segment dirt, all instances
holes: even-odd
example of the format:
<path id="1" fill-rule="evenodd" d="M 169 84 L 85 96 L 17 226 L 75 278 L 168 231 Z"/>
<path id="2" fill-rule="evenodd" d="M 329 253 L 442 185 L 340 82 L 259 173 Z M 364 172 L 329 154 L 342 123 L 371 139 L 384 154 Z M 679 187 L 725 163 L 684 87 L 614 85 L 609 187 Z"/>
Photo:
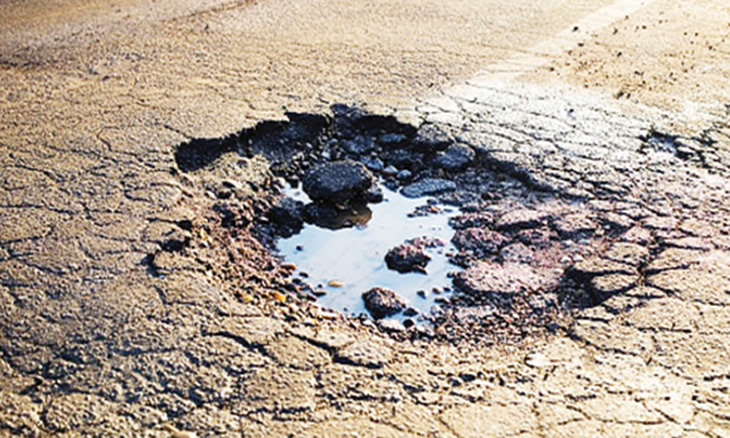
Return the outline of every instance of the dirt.
<path id="1" fill-rule="evenodd" d="M 639 436 L 728 437 L 727 325 L 730 306 L 728 167 L 727 7 L 717 2 L 656 1 L 562 53 L 550 55 L 550 63 L 509 83 L 487 83 L 479 72 L 516 53 L 522 53 L 609 2 L 534 4 L 530 2 L 315 2 L 191 3 L 167 0 L 151 3 L 7 2 L 0 7 L 0 127 L 0 224 L 0 435 L 181 436 Z M 427 178 L 413 193 L 430 193 L 462 210 L 452 223 L 464 236 L 455 260 L 474 272 L 434 317 L 434 329 L 385 327 L 318 308 L 298 294 L 292 266 L 274 256 L 258 227 L 280 200 L 282 168 L 292 165 L 297 176 L 309 154 L 294 159 L 309 132 L 286 132 L 290 141 L 271 148 L 269 132 L 280 130 L 288 110 L 323 122 L 338 102 L 411 128 L 377 136 L 376 146 L 396 151 L 423 127 L 420 157 L 442 163 L 435 168 L 404 153 L 380 151 L 368 163 L 401 190 Z M 360 155 L 372 152 L 372 143 L 354 138 L 344 151 Z M 495 291 L 494 275 L 508 286 Z"/>

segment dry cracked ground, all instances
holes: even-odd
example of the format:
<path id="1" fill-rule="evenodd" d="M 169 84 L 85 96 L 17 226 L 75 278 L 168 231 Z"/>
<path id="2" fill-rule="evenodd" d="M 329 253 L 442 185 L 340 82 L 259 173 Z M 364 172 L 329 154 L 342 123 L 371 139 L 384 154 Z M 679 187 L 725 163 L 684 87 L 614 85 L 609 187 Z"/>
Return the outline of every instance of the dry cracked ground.
<path id="1" fill-rule="evenodd" d="M 0 436 L 337 436 L 532 437 L 595 436 L 728 437 L 730 433 L 730 94 L 730 9 L 720 1 L 653 1 L 625 16 L 626 2 L 582 1 L 537 5 L 533 2 L 417 1 L 266 1 L 48 2 L 11 0 L 0 3 L 0 314 Z M 397 340 L 364 323 L 317 310 L 288 293 L 286 269 L 250 232 L 271 202 L 277 183 L 265 159 L 220 149 L 221 141 L 212 141 L 199 166 L 180 168 L 176 148 L 197 139 L 226 137 L 265 120 L 283 120 L 285 111 L 327 115 L 334 103 L 356 105 L 422 129 L 434 129 L 477 157 L 466 171 L 479 182 L 495 176 L 518 197 L 486 187 L 471 187 L 481 201 L 463 213 L 467 236 L 500 233 L 508 222 L 524 236 L 510 251 L 471 259 L 463 288 L 478 297 L 498 295 L 516 282 L 559 299 L 560 318 L 508 342 L 480 342 L 494 329 L 526 323 L 503 312 L 497 325 L 481 301 L 451 308 L 464 331 L 456 338 Z M 529 52 L 555 35 L 580 34 L 579 20 L 598 11 L 610 24 L 585 34 L 563 51 Z M 541 62 L 504 83 L 492 79 L 507 58 L 526 53 Z M 525 277 L 494 276 L 509 261 Z"/>

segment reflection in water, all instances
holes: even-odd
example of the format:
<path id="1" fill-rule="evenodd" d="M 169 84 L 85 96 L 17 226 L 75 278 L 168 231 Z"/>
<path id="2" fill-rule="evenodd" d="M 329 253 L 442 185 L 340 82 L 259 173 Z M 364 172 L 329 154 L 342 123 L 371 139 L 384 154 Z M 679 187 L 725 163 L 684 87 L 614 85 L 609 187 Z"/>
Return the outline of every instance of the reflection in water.
<path id="1" fill-rule="evenodd" d="M 337 230 L 342 228 L 355 227 L 362 227 L 366 225 L 372 217 L 372 210 L 365 204 L 354 205 L 342 210 L 332 207 L 310 204 L 306 207 L 311 210 L 316 210 L 316 213 L 310 211 L 310 217 L 316 218 L 314 225 L 332 230 Z"/>
<path id="2" fill-rule="evenodd" d="M 349 214 L 342 218 L 353 222 L 357 227 L 335 229 L 308 225 L 298 234 L 278 242 L 279 252 L 309 276 L 307 281 L 314 287 L 326 290 L 327 294 L 317 301 L 323 306 L 357 314 L 366 312 L 361 297 L 362 293 L 376 286 L 386 287 L 395 291 L 408 300 L 409 305 L 423 312 L 428 312 L 438 295 L 432 292 L 435 287 L 440 291 L 451 283 L 447 273 L 459 269 L 449 263 L 445 254 L 455 249 L 449 242 L 446 246 L 427 250 L 432 258 L 427 267 L 427 275 L 416 273 L 403 274 L 387 269 L 384 258 L 388 250 L 412 238 L 427 236 L 450 242 L 453 232 L 447 221 L 457 212 L 448 211 L 423 217 L 407 217 L 415 208 L 425 204 L 425 198 L 409 199 L 386 189 L 384 202 L 370 205 L 368 211 L 358 210 L 358 214 Z M 287 195 L 306 202 L 308 198 L 299 190 L 291 190 Z M 342 283 L 343 287 L 332 287 L 327 284 L 332 280 Z M 425 299 L 419 291 L 426 292 Z"/>

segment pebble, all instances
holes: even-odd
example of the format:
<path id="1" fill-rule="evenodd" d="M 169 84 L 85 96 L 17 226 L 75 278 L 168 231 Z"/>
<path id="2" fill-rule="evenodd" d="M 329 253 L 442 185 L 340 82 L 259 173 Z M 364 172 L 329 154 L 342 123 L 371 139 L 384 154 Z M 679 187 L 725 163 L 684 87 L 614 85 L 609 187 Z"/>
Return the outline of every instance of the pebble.
<path id="1" fill-rule="evenodd" d="M 391 177 L 396 175 L 398 173 L 398 169 L 394 166 L 393 165 L 389 165 L 383 169 L 382 174 L 387 177 Z"/>
<path id="2" fill-rule="evenodd" d="M 463 145 L 451 145 L 444 151 L 439 153 L 434 160 L 435 165 L 444 169 L 454 171 L 459 170 L 470 164 L 474 160 L 475 154 L 473 150 L 467 146 Z"/>
<path id="3" fill-rule="evenodd" d="M 411 198 L 416 198 L 431 195 L 435 195 L 455 190 L 457 187 L 455 182 L 449 180 L 437 178 L 426 178 L 410 184 L 402 189 L 401 193 L 406 197 Z"/>
<path id="4" fill-rule="evenodd" d="M 389 289 L 380 287 L 375 287 L 364 293 L 362 296 L 365 306 L 375 319 L 379 319 L 386 318 L 400 312 L 405 309 L 407 304 L 404 298 L 399 295 L 395 292 Z"/>
<path id="5" fill-rule="evenodd" d="M 384 164 L 381 159 L 377 158 L 368 157 L 364 157 L 359 160 L 369 169 L 374 172 L 381 172 L 384 168 Z"/>
<path id="6" fill-rule="evenodd" d="M 417 316 L 420 312 L 416 309 L 412 307 L 407 307 L 403 312 L 404 315 L 407 316 Z"/>
<path id="7" fill-rule="evenodd" d="M 328 284 L 328 286 L 336 288 L 339 288 L 344 286 L 344 283 L 338 280 L 329 280 L 327 284 Z"/>
<path id="8" fill-rule="evenodd" d="M 385 319 L 380 321 L 378 325 L 380 329 L 386 332 L 390 332 L 394 333 L 406 331 L 406 327 L 399 321 L 394 319 Z"/>
<path id="9" fill-rule="evenodd" d="M 406 169 L 401 170 L 396 173 L 396 178 L 401 181 L 410 179 L 412 176 L 412 172 Z"/>
<path id="10" fill-rule="evenodd" d="M 385 146 L 396 146 L 403 143 L 407 140 L 407 136 L 402 134 L 394 133 L 387 133 L 389 134 L 384 134 L 379 137 L 378 140 L 379 143 Z"/>

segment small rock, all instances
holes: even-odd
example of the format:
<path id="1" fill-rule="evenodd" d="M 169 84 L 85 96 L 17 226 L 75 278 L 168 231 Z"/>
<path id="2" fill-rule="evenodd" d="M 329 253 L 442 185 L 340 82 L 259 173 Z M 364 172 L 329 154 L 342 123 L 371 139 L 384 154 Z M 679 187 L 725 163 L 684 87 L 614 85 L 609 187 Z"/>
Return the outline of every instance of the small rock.
<path id="1" fill-rule="evenodd" d="M 399 169 L 406 168 L 410 169 L 423 164 L 424 162 L 424 155 L 407 149 L 393 149 L 380 154 L 381 159 Z"/>
<path id="2" fill-rule="evenodd" d="M 375 158 L 371 157 L 362 157 L 360 160 L 370 171 L 375 172 L 379 172 L 383 171 L 384 165 L 383 161 L 375 156 Z"/>
<path id="3" fill-rule="evenodd" d="M 314 168 L 307 173 L 303 180 L 303 189 L 313 201 L 322 201 L 340 204 L 348 203 L 356 199 L 362 199 L 372 185 L 374 180 L 372 175 L 362 163 L 345 160 L 325 164 Z"/>
<path id="4" fill-rule="evenodd" d="M 416 198 L 426 196 L 439 194 L 455 190 L 456 188 L 456 183 L 449 180 L 437 178 L 424 178 L 407 186 L 402 189 L 401 194 L 406 197 L 411 198 Z"/>
<path id="5" fill-rule="evenodd" d="M 381 188 L 375 185 L 373 185 L 367 192 L 365 196 L 365 201 L 369 203 L 379 203 L 384 200 L 384 196 L 383 192 Z"/>
<path id="6" fill-rule="evenodd" d="M 473 162 L 475 155 L 474 151 L 468 146 L 457 144 L 449 146 L 445 151 L 439 153 L 434 160 L 435 165 L 446 170 L 454 171 L 462 169 Z"/>
<path id="7" fill-rule="evenodd" d="M 425 267 L 431 258 L 426 252 L 424 246 L 418 245 L 408 242 L 390 249 L 384 258 L 389 269 L 397 271 L 401 273 L 416 272 L 426 273 Z"/>
<path id="8" fill-rule="evenodd" d="M 453 141 L 451 137 L 448 134 L 438 127 L 432 124 L 423 124 L 418 130 L 412 143 L 414 148 L 419 151 L 432 152 L 440 151 L 446 149 Z"/>
<path id="9" fill-rule="evenodd" d="M 379 322 L 378 325 L 381 330 L 392 333 L 403 332 L 407 329 L 400 321 L 393 319 L 384 319 Z"/>
<path id="10" fill-rule="evenodd" d="M 394 291 L 380 287 L 375 287 L 362 295 L 365 305 L 365 306 L 375 319 L 381 319 L 395 314 L 402 311 L 407 305 L 406 301 Z"/>
<path id="11" fill-rule="evenodd" d="M 410 179 L 412 176 L 412 172 L 406 169 L 402 169 L 404 170 L 400 170 L 396 175 L 396 178 L 401 181 Z"/>
<path id="12" fill-rule="evenodd" d="M 384 176 L 388 177 L 392 177 L 397 175 L 398 171 L 399 170 L 395 167 L 396 166 L 390 165 L 384 168 L 382 172 Z"/>
<path id="13" fill-rule="evenodd" d="M 304 204 L 300 201 L 295 200 L 291 198 L 282 198 L 279 203 L 268 212 L 267 216 L 271 223 L 277 227 L 277 234 L 285 238 L 290 237 L 302 230 L 304 222 L 303 216 Z"/>
<path id="14" fill-rule="evenodd" d="M 404 315 L 409 317 L 416 316 L 420 313 L 418 310 L 412 307 L 407 307 L 403 312 Z"/>
<path id="15" fill-rule="evenodd" d="M 381 135 L 378 139 L 378 142 L 382 145 L 388 147 L 396 147 L 403 144 L 407 141 L 408 137 L 406 135 L 397 133 L 389 133 Z"/>
<path id="16" fill-rule="evenodd" d="M 348 152 L 353 154 L 362 155 L 367 154 L 375 149 L 376 145 L 373 139 L 369 137 L 358 136 L 351 140 L 347 140 L 342 143 L 342 148 Z"/>

